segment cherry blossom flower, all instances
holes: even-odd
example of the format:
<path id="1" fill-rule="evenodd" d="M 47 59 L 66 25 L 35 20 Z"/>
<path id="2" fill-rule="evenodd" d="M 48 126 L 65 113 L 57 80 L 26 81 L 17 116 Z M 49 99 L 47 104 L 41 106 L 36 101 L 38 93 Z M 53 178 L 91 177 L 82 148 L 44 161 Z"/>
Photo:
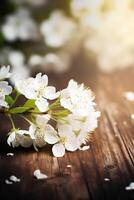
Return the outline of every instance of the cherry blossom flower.
<path id="1" fill-rule="evenodd" d="M 97 120 L 101 113 L 95 110 L 94 96 L 90 90 L 84 87 L 84 84 L 79 84 L 73 80 L 70 80 L 67 88 L 60 91 L 56 93 L 56 89 L 52 86 L 48 86 L 48 79 L 47 75 L 43 75 L 39 72 L 34 79 L 31 77 L 25 80 L 16 80 L 15 85 L 15 90 L 19 90 L 18 91 L 15 98 L 9 95 L 13 91 L 12 88 L 7 81 L 0 81 L 0 106 L 9 108 L 5 98 L 7 94 L 8 96 L 7 100 L 11 107 L 5 111 L 9 113 L 8 115 L 13 126 L 9 133 L 7 140 L 7 142 L 10 146 L 15 147 L 21 146 L 26 147 L 34 146 L 35 150 L 39 150 L 36 148 L 45 146 L 47 143 L 53 145 L 52 150 L 54 156 L 59 157 L 64 156 L 65 150 L 73 152 L 74 151 L 82 148 L 81 146 L 86 143 L 90 133 L 97 127 Z M 17 113 L 30 124 L 28 130 L 16 129 L 14 122 L 10 114 L 15 114 Z M 18 107 L 14 107 L 15 105 L 16 99 L 20 94 L 25 96 L 28 100 L 22 105 Z M 4 67 L 4 74 L 2 71 L 2 77 L 8 77 L 9 69 L 7 72 Z M 48 100 L 53 100 L 52 103 L 49 104 Z M 16 67 L 18 65 L 16 61 L 15 63 Z M 28 115 L 24 114 L 28 113 Z"/>
<path id="2" fill-rule="evenodd" d="M 48 106 L 49 104 L 47 100 L 47 99 L 50 100 L 56 99 L 59 95 L 59 93 L 56 93 L 56 91 L 55 87 L 51 86 L 48 86 L 48 79 L 47 75 L 43 75 L 40 73 L 38 73 L 35 78 L 29 78 L 25 80 L 20 80 L 16 81 L 16 87 L 20 93 L 24 95 L 26 98 L 30 99 L 34 99 L 36 105 L 41 112 L 44 112 L 48 110 Z"/>
<path id="3" fill-rule="evenodd" d="M 62 52 L 58 52 L 54 53 L 49 53 L 44 56 L 38 55 L 37 54 L 33 55 L 29 58 L 29 64 L 31 68 L 39 66 L 44 70 L 47 72 L 51 72 L 60 73 L 66 72 L 70 66 L 70 60 L 71 60 L 69 55 Z"/>
<path id="4" fill-rule="evenodd" d="M 29 66 L 32 67 L 38 66 L 42 65 L 43 59 L 43 57 L 37 54 L 34 54 L 30 56 L 29 61 Z"/>
<path id="5" fill-rule="evenodd" d="M 31 133 L 30 136 L 32 140 L 33 138 L 33 144 L 36 149 L 38 149 L 35 147 L 42 147 L 46 145 L 46 141 L 44 139 L 45 131 L 47 127 L 51 127 L 52 126 L 48 124 L 48 122 L 50 119 L 50 115 L 46 114 L 47 115 L 37 115 L 36 119 L 36 123 L 35 124 L 31 124 L 30 128 L 29 129 Z"/>
<path id="6" fill-rule="evenodd" d="M 61 106 L 62 106 L 67 109 L 74 113 L 73 114 L 77 115 L 84 116 L 88 115 L 93 107 L 93 103 L 94 97 L 91 91 L 92 90 L 85 89 L 83 84 L 79 85 L 74 80 L 70 80 L 66 89 L 64 89 L 61 91 L 60 100 Z"/>
<path id="7" fill-rule="evenodd" d="M 7 107 L 8 109 L 8 105 L 6 101 L 5 100 L 5 96 L 10 94 L 12 91 L 12 87 L 8 85 L 8 82 L 6 81 L 0 81 L 0 107 Z"/>
<path id="8" fill-rule="evenodd" d="M 61 73 L 67 71 L 69 67 L 70 63 L 70 59 L 69 56 L 63 53 L 58 52 L 56 53 L 50 53 L 46 54 L 43 58 L 43 66 L 46 71 L 50 71 L 50 72 L 52 71 L 57 73 Z"/>
<path id="9" fill-rule="evenodd" d="M 62 11 L 58 10 L 54 11 L 53 12 L 50 16 L 48 20 L 43 21 L 40 27 L 41 32 L 44 37 L 44 39 L 47 45 L 53 47 L 58 48 L 64 45 L 70 38 L 76 27 L 74 22 L 70 18 L 66 17 Z"/>
<path id="10" fill-rule="evenodd" d="M 72 130 L 71 126 L 70 126 L 66 124 L 64 125 L 62 125 L 58 126 L 58 132 L 51 127 L 47 127 L 45 131 L 45 138 L 44 136 L 45 141 L 49 144 L 54 144 L 52 148 L 52 153 L 53 151 L 54 156 L 59 157 L 60 157 L 64 156 L 65 152 L 65 149 L 69 151 L 75 151 L 78 147 L 77 139 L 76 138 L 72 131 Z"/>
<path id="11" fill-rule="evenodd" d="M 14 147 L 22 146 L 25 147 L 30 147 L 33 143 L 33 145 L 37 151 L 37 148 L 35 147 L 43 147 L 46 143 L 44 139 L 45 130 L 48 125 L 49 127 L 51 126 L 46 123 L 49 121 L 50 117 L 47 113 L 46 115 L 37 115 L 36 118 L 36 122 L 34 123 L 30 122 L 30 125 L 29 130 L 22 130 L 16 129 L 10 132 L 8 137 L 7 142 L 10 146 L 12 145 Z"/>
<path id="12" fill-rule="evenodd" d="M 32 144 L 32 139 L 30 137 L 29 131 L 25 130 L 22 130 L 16 129 L 14 130 L 10 132 L 9 131 L 9 135 L 7 141 L 7 142 L 9 146 L 13 145 L 11 146 L 16 147 L 21 146 L 26 148 L 31 146 Z"/>
<path id="13" fill-rule="evenodd" d="M 25 58 L 23 53 L 19 51 L 18 51 L 13 50 L 9 52 L 8 59 L 12 67 L 16 68 L 20 67 L 19 68 L 23 66 L 24 66 L 24 64 Z"/>
<path id="14" fill-rule="evenodd" d="M 11 71 L 12 75 L 10 78 L 11 81 L 14 85 L 17 80 L 24 80 L 30 76 L 30 71 L 26 66 L 23 66 L 19 67 L 13 67 Z"/>
<path id="15" fill-rule="evenodd" d="M 95 111 L 93 108 L 88 116 L 81 117 L 83 116 L 78 116 L 71 114 L 70 114 L 65 118 L 61 120 L 58 121 L 58 126 L 68 124 L 71 128 L 74 135 L 76 136 L 77 140 L 78 147 L 80 148 L 81 145 L 86 143 L 88 139 L 90 133 L 94 131 L 93 130 L 97 127 L 97 120 L 99 116 L 100 118 L 100 113 L 99 111 Z"/>
<path id="16" fill-rule="evenodd" d="M 8 82 L 6 81 L 0 81 L 0 97 L 4 97 L 12 92 L 12 87 L 8 85 Z"/>
<path id="17" fill-rule="evenodd" d="M 5 24 L 2 25 L 2 32 L 4 36 L 6 39 L 7 40 L 11 42 L 15 41 L 16 39 L 25 40 L 31 40 L 36 38 L 37 36 L 37 28 L 35 23 L 31 17 L 29 11 L 26 9 L 19 9 L 17 12 L 11 15 L 7 16 L 6 21 L 5 19 Z"/>
<path id="18" fill-rule="evenodd" d="M 11 75 L 10 71 L 9 73 L 10 67 L 10 66 L 5 67 L 7 66 L 2 66 L 0 69 L 0 80 L 3 80 L 9 78 Z"/>

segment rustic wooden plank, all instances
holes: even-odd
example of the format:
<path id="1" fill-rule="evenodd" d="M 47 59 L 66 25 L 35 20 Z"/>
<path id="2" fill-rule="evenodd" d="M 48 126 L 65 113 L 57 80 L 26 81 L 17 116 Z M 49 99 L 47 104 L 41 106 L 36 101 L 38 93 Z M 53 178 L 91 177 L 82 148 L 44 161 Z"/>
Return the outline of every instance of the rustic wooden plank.
<path id="1" fill-rule="evenodd" d="M 72 153 L 68 153 L 62 158 L 54 158 L 49 147 L 43 149 L 36 153 L 33 148 L 24 150 L 26 149 L 21 148 L 17 149 L 13 149 L 7 146 L 5 136 L 4 138 L 4 133 L 8 132 L 10 125 L 8 119 L 0 115 L 0 130 L 3 134 L 0 143 L 0 199 L 32 199 L 34 200 L 39 199 L 47 199 L 80 199 L 87 200 L 85 199 L 100 200 L 120 200 L 134 200 L 134 191 L 125 191 L 125 187 L 131 182 L 134 181 L 134 136 L 133 132 L 134 124 L 129 115 L 134 112 L 133 103 L 126 100 L 122 95 L 122 93 L 129 90 L 133 90 L 134 81 L 133 78 L 133 72 L 129 71 L 118 73 L 113 76 L 101 74 L 97 74 L 91 78 L 89 78 L 90 69 L 87 74 L 85 70 L 82 74 L 82 71 L 75 76 L 76 70 L 73 68 L 74 72 L 70 72 L 65 75 L 63 81 L 63 77 L 52 75 L 50 80 L 56 83 L 59 88 L 64 88 L 70 78 L 76 77 L 76 80 L 83 81 L 90 85 L 95 90 L 98 106 L 102 113 L 98 128 L 92 135 L 90 143 L 90 149 L 84 152 L 80 151 Z M 38 181 L 33 176 L 33 171 L 38 168 L 48 175 L 48 179 L 44 181 Z M 5 185 L 4 180 L 13 174 L 21 178 L 21 183 L 17 183 L 12 185 Z M 13 152 L 16 154 L 12 157 L 7 157 L 6 152 Z M 104 178 L 109 178 L 109 181 L 105 181 Z M 18 120 L 16 120 L 17 124 L 22 122 Z M 71 167 L 67 167 L 67 165 L 71 165 Z"/>

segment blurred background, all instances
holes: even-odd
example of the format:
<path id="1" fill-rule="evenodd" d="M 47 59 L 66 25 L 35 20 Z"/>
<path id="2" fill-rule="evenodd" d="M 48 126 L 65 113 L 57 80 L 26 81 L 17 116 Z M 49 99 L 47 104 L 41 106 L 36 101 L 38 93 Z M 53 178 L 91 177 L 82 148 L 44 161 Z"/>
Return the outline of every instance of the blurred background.
<path id="1" fill-rule="evenodd" d="M 63 77 L 63 75 L 68 77 L 68 73 L 73 74 L 73 76 L 85 77 L 96 77 L 98 73 L 108 73 L 112 74 L 134 66 L 134 0 L 61 0 L 6 0 L 1 3 L 0 10 L 0 65 L 10 65 L 13 75 L 11 79 L 12 83 L 18 78 L 25 78 L 40 71 L 54 77 Z"/>

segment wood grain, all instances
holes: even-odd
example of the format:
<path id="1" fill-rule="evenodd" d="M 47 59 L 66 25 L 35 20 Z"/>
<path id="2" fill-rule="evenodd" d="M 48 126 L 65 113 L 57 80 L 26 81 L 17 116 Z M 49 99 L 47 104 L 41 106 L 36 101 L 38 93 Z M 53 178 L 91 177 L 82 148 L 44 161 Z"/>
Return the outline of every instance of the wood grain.
<path id="1" fill-rule="evenodd" d="M 134 91 L 134 71 L 133 69 L 111 75 L 107 75 L 99 73 L 93 74 L 92 70 L 84 70 L 80 71 L 79 67 L 64 75 L 64 77 L 51 75 L 50 80 L 51 82 L 55 83 L 58 88 L 64 88 L 66 85 L 68 80 L 73 77 L 80 82 L 84 82 L 91 87 L 95 91 L 98 107 L 102 114 L 100 119 L 98 128 L 92 135 L 90 143 L 90 149 L 86 151 L 77 151 L 73 153 L 67 152 L 63 158 L 56 158 L 52 156 L 51 149 L 50 147 L 40 150 L 37 154 L 33 149 L 25 149 L 21 148 L 17 149 L 13 149 L 7 146 L 4 134 L 9 131 L 10 125 L 8 119 L 0 114 L 0 129 L 1 133 L 0 148 L 0 199 L 14 199 L 19 200 L 23 199 L 40 200 L 58 200 L 66 200 L 70 199 L 75 200 L 123 200 L 134 200 L 134 191 L 126 191 L 125 188 L 130 182 L 134 181 L 134 122 L 130 116 L 134 111 L 134 103 L 128 101 L 122 96 L 123 92 L 130 90 L 130 91 Z M 39 169 L 48 175 L 48 179 L 44 181 L 37 181 L 33 176 L 34 169 Z M 13 174 L 20 178 L 22 182 L 11 185 L 5 185 L 5 179 Z M 14 156 L 9 158 L 6 154 L 8 152 L 14 152 Z M 109 179 L 109 181 L 105 181 L 105 177 Z M 67 166 L 71 164 L 71 168 Z M 79 73 L 76 72 L 79 68 Z M 18 119 L 18 123 L 21 123 Z"/>

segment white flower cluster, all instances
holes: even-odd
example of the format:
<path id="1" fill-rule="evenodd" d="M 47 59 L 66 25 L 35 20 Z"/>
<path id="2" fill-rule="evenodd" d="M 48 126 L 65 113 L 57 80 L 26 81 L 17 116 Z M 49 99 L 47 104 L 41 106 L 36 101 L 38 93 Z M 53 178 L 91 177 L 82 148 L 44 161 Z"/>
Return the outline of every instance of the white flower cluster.
<path id="1" fill-rule="evenodd" d="M 28 65 L 26 61 L 25 55 L 20 51 L 11 49 L 11 48 L 6 47 L 2 49 L 0 56 L 0 62 L 1 64 L 8 63 L 13 67 L 10 70 L 12 74 L 11 78 L 10 76 L 10 80 L 13 84 L 14 83 L 16 79 L 21 79 L 19 78 L 23 79 L 22 78 L 24 79 L 29 77 L 30 73 L 30 68 L 29 70 Z"/>
<path id="2" fill-rule="evenodd" d="M 70 59 L 71 61 L 69 54 L 65 53 L 62 51 L 63 52 L 49 53 L 44 56 L 42 56 L 37 54 L 33 54 L 29 59 L 29 65 L 31 68 L 38 67 L 40 66 L 41 68 L 42 69 L 47 72 L 51 72 L 60 73 L 64 72 L 69 68 L 70 64 Z"/>
<path id="3" fill-rule="evenodd" d="M 12 92 L 12 88 L 13 87 L 9 86 L 7 81 L 5 81 L 3 80 L 9 78 L 11 74 L 9 72 L 10 68 L 9 66 L 7 67 L 4 66 L 0 68 L 0 108 L 3 107 L 9 108 L 8 107 L 8 105 L 6 101 L 5 100 L 6 95 L 8 95 Z"/>
<path id="4" fill-rule="evenodd" d="M 134 62 L 134 54 L 133 50 L 134 46 L 134 39 L 133 35 L 134 31 L 134 14 L 132 10 L 128 9 L 118 9 L 108 13 L 107 15 L 103 16 L 103 21 L 102 19 L 100 25 L 92 35 L 86 40 L 85 45 L 86 49 L 92 52 L 96 55 L 98 64 L 101 70 L 106 71 L 104 72 L 109 72 L 113 71 L 117 69 L 123 69 L 127 67 L 133 66 Z"/>
<path id="5" fill-rule="evenodd" d="M 4 24 L 2 21 L 1 30 L 3 36 L 2 40 L 6 40 L 10 46 L 17 40 L 23 42 L 32 40 L 34 43 L 27 43 L 33 47 L 30 48 L 24 45 L 24 49 L 26 60 L 26 66 L 22 58 L 20 66 L 24 65 L 20 69 L 22 73 L 19 73 L 19 69 L 15 66 L 13 70 L 12 83 L 14 79 L 19 78 L 19 74 L 24 74 L 24 78 L 27 78 L 30 70 L 26 70 L 26 68 L 31 67 L 31 71 L 35 67 L 46 72 L 63 73 L 67 71 L 72 65 L 73 59 L 78 52 L 82 48 L 89 59 L 94 58 L 99 68 L 105 72 L 111 72 L 119 69 L 123 69 L 130 66 L 133 66 L 134 60 L 134 52 L 133 54 L 134 44 L 133 34 L 134 30 L 134 12 L 133 14 L 134 2 L 130 0 L 70 0 L 70 15 L 66 13 L 62 10 L 57 8 L 49 13 L 48 18 L 43 17 L 42 8 L 46 9 L 45 4 L 49 2 L 46 0 L 10 0 L 18 5 L 16 12 L 7 15 L 4 19 Z M 12 55 L 8 62 L 13 67 L 17 60 L 12 64 L 12 59 L 14 60 Z M 36 54 L 32 54 L 29 50 L 34 48 Z M 3 59 L 2 50 L 0 56 L 0 63 Z M 36 12 L 31 15 L 35 8 Z M 34 9 L 30 7 L 35 5 Z M 38 17 L 36 13 L 40 13 Z M 36 5 L 39 10 L 36 10 Z M 22 43 L 20 43 L 20 48 L 21 47 Z M 41 13 L 39 12 L 41 7 Z M 13 51 L 17 51 L 14 48 Z"/>
<path id="6" fill-rule="evenodd" d="M 73 21 L 73 20 L 66 16 L 65 15 L 62 11 L 58 10 L 57 10 L 53 12 L 48 19 L 48 20 L 43 21 L 40 27 L 41 33 L 43 34 L 46 44 L 51 47 L 58 48 L 66 44 L 71 37 L 73 33 L 76 29 L 76 25 Z"/>
<path id="7" fill-rule="evenodd" d="M 7 41 L 12 42 L 13 42 L 18 39 L 23 41 L 28 40 L 36 39 L 37 37 L 37 28 L 36 24 L 32 18 L 31 18 L 29 10 L 21 8 L 18 11 L 6 17 L 5 23 L 1 26 L 2 32 Z"/>
<path id="8" fill-rule="evenodd" d="M 52 86 L 48 86 L 48 79 L 47 75 L 43 75 L 39 72 L 34 79 L 31 77 L 25 80 L 16 80 L 15 85 L 15 90 L 17 90 L 17 95 L 24 95 L 27 100 L 23 106 L 13 108 L 14 102 L 12 105 L 7 111 L 10 115 L 17 113 L 21 115 L 30 125 L 28 130 L 21 130 L 16 128 L 12 118 L 10 117 L 13 127 L 9 133 L 9 136 L 7 140 L 8 144 L 16 147 L 20 145 L 24 147 L 29 147 L 33 145 L 37 151 L 37 147 L 44 147 L 47 143 L 53 145 L 52 150 L 54 156 L 59 157 L 63 156 L 65 154 L 65 150 L 74 151 L 80 149 L 81 145 L 85 143 L 88 139 L 89 134 L 97 127 L 97 119 L 100 115 L 100 112 L 95 110 L 94 96 L 90 90 L 84 87 L 84 84 L 79 84 L 73 80 L 69 80 L 68 87 L 56 93 L 56 88 Z M 4 101 L 5 95 L 10 94 L 12 90 L 11 86 L 8 86 L 7 82 L 3 82 L 5 83 L 0 85 L 0 93 Z M 9 68 L 2 67 L 0 73 L 0 77 L 5 78 L 9 77 Z M 0 106 L 4 106 L 3 105 L 0 101 Z M 3 104 L 6 104 L 5 100 Z"/>
<path id="9" fill-rule="evenodd" d="M 133 0 L 82 0 L 84 1 L 78 0 L 71 0 L 71 12 L 74 17 L 78 20 L 81 28 L 86 36 L 84 42 L 85 49 L 88 56 L 93 55 L 97 62 L 98 66 L 102 71 L 107 72 L 112 72 L 119 69 L 123 69 L 127 67 L 133 66 L 134 62 L 134 54 L 133 50 L 134 46 L 134 40 L 133 36 L 134 28 L 134 21 L 133 4 Z"/>

